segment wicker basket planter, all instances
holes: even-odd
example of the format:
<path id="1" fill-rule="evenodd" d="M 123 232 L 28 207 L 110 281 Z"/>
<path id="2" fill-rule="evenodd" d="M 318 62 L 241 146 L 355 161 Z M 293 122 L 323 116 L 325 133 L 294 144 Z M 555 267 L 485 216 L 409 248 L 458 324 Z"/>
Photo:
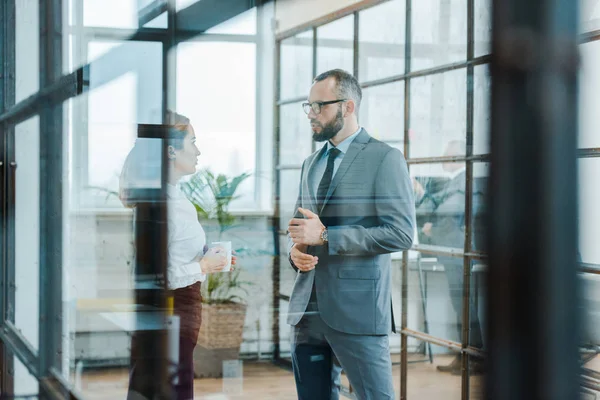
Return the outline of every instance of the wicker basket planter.
<path id="1" fill-rule="evenodd" d="M 194 369 L 196 377 L 221 377 L 223 373 L 222 368 L 222 361 L 227 360 L 238 359 L 242 338 L 244 324 L 246 313 L 246 304 L 238 303 L 227 303 L 223 304 L 202 304 L 202 322 L 196 347 L 194 351 Z"/>

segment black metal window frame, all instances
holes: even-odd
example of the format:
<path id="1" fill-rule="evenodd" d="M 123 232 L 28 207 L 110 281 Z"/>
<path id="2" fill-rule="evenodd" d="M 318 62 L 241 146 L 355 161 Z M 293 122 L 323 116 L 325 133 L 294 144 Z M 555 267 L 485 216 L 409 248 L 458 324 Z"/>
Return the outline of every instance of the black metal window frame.
<path id="1" fill-rule="evenodd" d="M 465 246 L 462 250 L 426 245 L 414 245 L 412 249 L 424 254 L 463 258 L 463 329 L 460 343 L 433 336 L 426 333 L 408 328 L 408 252 L 404 252 L 402 263 L 402 299 L 401 336 L 401 389 L 400 397 L 407 399 L 407 341 L 410 336 L 423 342 L 438 345 L 466 355 L 483 358 L 487 355 L 483 350 L 470 346 L 468 328 L 470 319 L 469 308 L 471 285 L 471 262 L 478 260 L 486 261 L 488 255 L 472 248 L 473 190 L 473 165 L 478 162 L 490 162 L 491 154 L 473 154 L 474 94 L 474 67 L 480 65 L 490 65 L 492 60 L 491 54 L 475 57 L 475 38 L 475 0 L 467 0 L 467 48 L 465 60 L 420 70 L 411 69 L 412 31 L 412 4 L 414 0 L 405 0 L 405 69 L 404 73 L 370 81 L 360 82 L 362 88 L 368 88 L 404 81 L 404 152 L 408 165 L 435 164 L 446 162 L 466 162 L 465 221 Z M 466 70 L 466 156 L 438 157 L 411 157 L 409 144 L 410 109 L 411 103 L 410 88 L 412 79 L 443 73 L 460 69 Z M 282 302 L 289 302 L 289 296 L 280 292 L 280 268 L 282 256 L 279 239 L 287 233 L 281 230 L 281 171 L 300 170 L 301 165 L 281 164 L 278 150 L 281 142 L 280 107 L 306 100 L 305 96 L 280 98 L 281 76 L 281 46 L 283 41 L 304 32 L 312 31 L 313 39 L 313 76 L 317 75 L 317 28 L 354 14 L 354 75 L 358 77 L 359 62 L 359 26 L 358 21 L 362 11 L 379 5 L 390 0 L 376 0 L 365 2 L 328 15 L 277 35 L 276 50 L 276 74 L 274 114 L 275 137 L 274 142 L 275 176 L 274 190 L 276 201 L 273 228 L 275 235 L 276 256 L 273 268 L 273 303 L 278 305 Z M 274 358 L 279 364 L 289 365 L 289 361 L 281 357 L 279 332 L 280 324 L 279 306 L 273 309 L 273 336 L 275 344 Z M 463 357 L 463 366 L 461 392 L 461 399 L 468 399 L 470 387 L 469 373 L 466 361 L 469 357 Z M 578 159 L 600 157 L 600 148 L 583 148 L 578 150 Z M 600 40 L 600 30 L 580 34 L 580 43 Z M 581 263 L 579 272 L 583 273 L 600 274 L 600 265 Z M 600 390 L 600 385 L 595 386 Z"/>

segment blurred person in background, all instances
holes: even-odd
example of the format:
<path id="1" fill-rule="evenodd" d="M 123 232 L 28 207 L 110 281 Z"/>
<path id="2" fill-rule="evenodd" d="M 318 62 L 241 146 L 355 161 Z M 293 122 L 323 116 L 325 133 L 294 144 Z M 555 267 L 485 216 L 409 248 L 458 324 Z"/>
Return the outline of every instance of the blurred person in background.
<path id="1" fill-rule="evenodd" d="M 460 249 L 464 249 L 465 237 L 465 201 L 466 171 L 464 162 L 443 162 L 442 167 L 449 177 L 443 189 L 435 193 L 429 193 L 417 180 L 413 180 L 418 213 L 422 215 L 427 220 L 420 229 L 420 239 L 421 243 Z M 438 256 L 438 261 L 443 264 L 449 290 L 451 303 L 456 313 L 456 324 L 458 331 L 458 341 L 462 339 L 462 333 L 463 263 L 463 259 L 458 257 Z M 477 348 L 483 348 L 481 326 L 473 300 L 470 298 L 470 345 Z M 465 155 L 466 142 L 460 140 L 451 140 L 446 146 L 444 156 L 448 157 Z M 461 357 L 459 353 L 449 365 L 441 365 L 436 368 L 442 372 L 449 372 L 456 375 L 461 375 Z M 483 364 L 480 360 L 474 359 L 470 364 L 470 374 L 482 373 Z"/>

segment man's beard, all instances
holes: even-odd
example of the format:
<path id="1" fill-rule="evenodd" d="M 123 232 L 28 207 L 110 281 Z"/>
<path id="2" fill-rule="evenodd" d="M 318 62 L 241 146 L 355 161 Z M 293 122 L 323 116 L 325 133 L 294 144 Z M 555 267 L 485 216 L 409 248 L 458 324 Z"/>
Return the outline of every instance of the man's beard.
<path id="1" fill-rule="evenodd" d="M 313 140 L 317 142 L 321 142 L 329 140 L 337 135 L 338 132 L 342 129 L 344 125 L 343 114 L 340 108 L 335 118 L 324 125 L 319 122 L 315 120 L 311 120 L 311 123 L 319 125 L 321 128 L 321 133 L 313 132 Z"/>

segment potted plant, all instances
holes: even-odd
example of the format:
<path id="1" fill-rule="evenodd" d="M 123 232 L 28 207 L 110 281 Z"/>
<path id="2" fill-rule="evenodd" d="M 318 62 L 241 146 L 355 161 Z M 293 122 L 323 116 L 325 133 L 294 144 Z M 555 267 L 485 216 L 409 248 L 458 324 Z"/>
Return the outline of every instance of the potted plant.
<path id="1" fill-rule="evenodd" d="M 222 377 L 222 365 L 224 360 L 238 360 L 246 314 L 246 305 L 240 295 L 248 293 L 246 289 L 251 283 L 240 279 L 240 269 L 238 265 L 233 273 L 223 273 L 209 274 L 203 285 L 203 299 L 202 322 L 198 340 L 194 355 L 194 366 L 196 377 Z M 235 194 L 240 184 L 251 175 L 245 173 L 232 177 L 221 174 L 216 175 L 208 169 L 203 169 L 181 185 L 182 190 L 194 205 L 198 213 L 199 218 L 207 220 L 212 219 L 218 221 L 218 241 L 221 241 L 223 234 L 234 226 L 235 218 L 229 211 L 230 202 L 237 198 Z"/>

